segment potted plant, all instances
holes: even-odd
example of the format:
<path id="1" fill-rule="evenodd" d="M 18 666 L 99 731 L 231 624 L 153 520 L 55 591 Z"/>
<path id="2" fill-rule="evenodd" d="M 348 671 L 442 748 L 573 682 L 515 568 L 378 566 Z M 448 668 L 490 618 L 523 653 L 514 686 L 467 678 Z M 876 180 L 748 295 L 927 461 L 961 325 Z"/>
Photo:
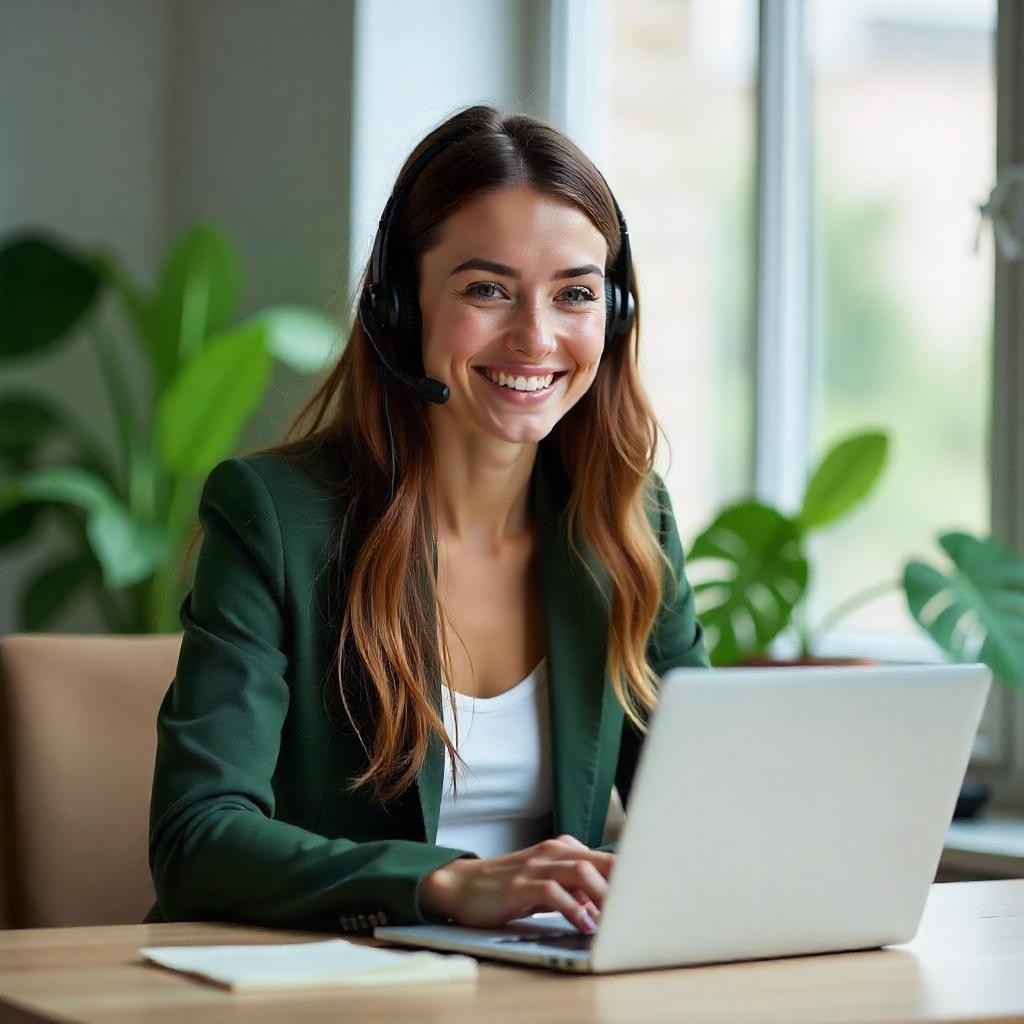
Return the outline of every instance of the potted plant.
<path id="1" fill-rule="evenodd" d="M 59 406 L 36 392 L 10 389 L 0 395 L 0 548 L 26 544 L 45 517 L 56 517 L 68 531 L 71 549 L 51 559 L 18 595 L 19 628 L 30 632 L 53 626 L 72 597 L 91 592 L 113 632 L 158 632 L 179 630 L 177 612 L 188 585 L 180 555 L 194 523 L 199 490 L 209 469 L 231 453 L 249 417 L 262 402 L 275 359 L 304 374 L 321 371 L 338 350 L 338 332 L 331 321 L 315 309 L 275 305 L 235 322 L 242 277 L 239 262 L 230 240 L 212 224 L 199 224 L 184 232 L 171 247 L 152 291 L 137 285 L 109 251 L 86 252 L 47 233 L 21 232 L 0 243 L 0 365 L 38 357 L 84 332 L 98 362 L 117 428 L 117 458 L 112 458 L 72 406 Z M 138 412 L 116 347 L 100 319 L 101 303 L 108 293 L 116 300 L 149 372 L 144 415 Z M 46 451 L 56 441 L 66 451 L 56 462 Z"/>
<path id="2" fill-rule="evenodd" d="M 724 507 L 694 541 L 687 556 L 698 611 L 706 636 L 709 653 L 715 666 L 779 664 L 768 656 L 771 644 L 787 627 L 796 629 L 801 647 L 794 664 L 813 664 L 836 659 L 818 659 L 813 652 L 813 637 L 798 617 L 811 582 L 806 543 L 811 534 L 844 518 L 871 493 L 885 465 L 889 441 L 884 431 L 869 431 L 846 438 L 829 450 L 811 476 L 798 513 L 792 516 L 751 497 Z"/>
<path id="3" fill-rule="evenodd" d="M 901 588 L 913 619 L 954 661 L 987 663 L 1001 684 L 1024 686 L 1024 558 L 994 539 L 951 530 L 937 539 L 949 562 L 942 567 L 911 559 L 904 564 L 900 578 L 874 585 L 844 602 L 811 631 L 797 615 L 807 594 L 810 572 L 805 543 L 811 532 L 838 521 L 869 495 L 885 466 L 889 438 L 879 430 L 850 436 L 835 445 L 812 473 L 799 512 L 793 517 L 751 498 L 728 506 L 698 535 L 687 556 L 699 616 L 706 633 L 713 665 L 781 665 L 767 654 L 772 641 L 787 627 L 794 627 L 800 642 L 799 656 L 788 664 L 819 664 L 825 662 L 869 662 L 874 659 L 823 659 L 813 656 L 816 639 L 857 608 L 887 591 Z M 966 782 L 956 816 L 966 813 L 969 800 L 975 810 L 984 797 L 974 782 Z"/>
<path id="4" fill-rule="evenodd" d="M 696 538 L 687 555 L 698 610 L 714 665 L 765 663 L 772 641 L 787 628 L 794 628 L 799 640 L 798 663 L 815 663 L 815 641 L 855 609 L 886 592 L 902 588 L 911 616 L 956 661 L 983 661 L 1000 680 L 1011 685 L 1024 685 L 1024 559 L 1000 542 L 957 531 L 945 532 L 937 538 L 950 563 L 945 569 L 912 559 L 906 563 L 899 579 L 877 583 L 847 600 L 827 615 L 813 631 L 807 628 L 799 615 L 811 581 L 806 541 L 810 534 L 843 518 L 870 494 L 884 469 L 889 440 L 883 431 L 866 431 L 839 441 L 826 454 L 810 477 L 798 514 L 791 516 L 752 498 L 725 507 Z"/>

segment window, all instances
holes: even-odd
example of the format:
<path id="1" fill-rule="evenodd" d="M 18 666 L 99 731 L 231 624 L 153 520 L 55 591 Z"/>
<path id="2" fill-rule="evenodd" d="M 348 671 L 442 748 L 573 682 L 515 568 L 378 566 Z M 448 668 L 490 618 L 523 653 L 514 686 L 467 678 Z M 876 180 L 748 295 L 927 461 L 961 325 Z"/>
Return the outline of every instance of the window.
<path id="1" fill-rule="evenodd" d="M 720 505 L 750 491 L 792 510 L 803 493 L 807 470 L 840 435 L 879 426 L 891 433 L 890 465 L 874 494 L 854 515 L 811 541 L 812 564 L 829 566 L 809 594 L 810 625 L 863 588 L 899 577 L 907 558 L 943 562 L 936 535 L 955 527 L 1024 546 L 1024 263 L 998 263 L 990 225 L 979 230 L 979 209 L 995 183 L 997 166 L 1024 165 L 1024 6 L 1008 0 L 595 0 L 584 19 L 579 0 L 555 0 L 552 9 L 563 28 L 551 51 L 553 95 L 576 100 L 551 107 L 555 117 L 606 169 L 630 225 L 641 283 L 644 376 L 672 446 L 673 461 L 666 475 L 686 545 Z M 870 654 L 896 660 L 945 659 L 911 619 L 897 590 L 860 606 L 821 642 L 820 654 Z M 1007 782 L 1006 802 L 1024 802 L 1024 695 L 995 686 L 974 754 Z M 566 28 L 573 17 L 589 34 L 586 46 Z M 606 126 L 593 113 L 595 98 L 612 113 Z M 1023 188 L 1016 211 L 1024 219 Z"/>
<path id="2" fill-rule="evenodd" d="M 642 332 L 641 371 L 671 448 L 658 463 L 672 494 L 681 536 L 690 540 L 720 505 L 747 489 L 753 457 L 752 367 L 749 355 L 753 310 L 756 78 L 755 74 L 756 8 L 749 0 L 700 2 L 614 0 L 610 5 L 610 125 L 605 166 L 628 224 L 639 277 Z"/>
<path id="3" fill-rule="evenodd" d="M 813 559 L 830 570 L 816 579 L 810 602 L 811 622 L 856 593 L 898 575 L 908 556 L 943 561 L 935 538 L 950 527 L 984 535 L 990 531 L 988 440 L 992 351 L 994 258 L 991 232 L 984 232 L 975 251 L 979 211 L 995 179 L 996 80 L 995 75 L 996 0 L 922 4 L 899 0 L 815 0 L 808 7 L 809 55 L 813 78 L 814 202 L 812 371 L 810 449 L 816 455 L 838 436 L 876 424 L 890 433 L 889 465 L 874 494 L 849 520 L 813 540 Z M 865 604 L 842 621 L 847 647 L 858 645 L 856 634 L 921 637 L 899 589 Z"/>

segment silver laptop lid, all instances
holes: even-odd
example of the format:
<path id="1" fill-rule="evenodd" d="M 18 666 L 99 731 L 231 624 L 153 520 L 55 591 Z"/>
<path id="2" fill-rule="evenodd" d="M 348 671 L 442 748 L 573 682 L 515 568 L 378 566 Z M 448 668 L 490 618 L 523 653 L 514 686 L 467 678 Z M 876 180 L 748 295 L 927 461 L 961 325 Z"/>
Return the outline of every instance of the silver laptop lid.
<path id="1" fill-rule="evenodd" d="M 991 672 L 984 664 L 927 666 L 715 669 L 680 669 L 667 673 L 634 781 L 609 895 L 592 952 L 592 968 L 596 971 L 864 948 L 909 941 L 917 930 L 991 683 Z"/>

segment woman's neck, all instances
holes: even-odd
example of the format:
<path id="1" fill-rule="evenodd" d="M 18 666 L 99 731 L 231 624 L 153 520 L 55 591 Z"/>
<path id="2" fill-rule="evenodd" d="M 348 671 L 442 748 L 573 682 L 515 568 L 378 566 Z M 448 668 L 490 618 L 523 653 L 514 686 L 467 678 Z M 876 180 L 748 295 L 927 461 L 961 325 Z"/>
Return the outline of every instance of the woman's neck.
<path id="1" fill-rule="evenodd" d="M 434 500 L 438 531 L 449 543 L 481 551 L 492 550 L 507 541 L 520 539 L 529 528 L 529 484 L 537 452 L 537 444 L 510 444 L 490 438 L 476 442 L 447 438 L 443 444 L 435 437 Z"/>

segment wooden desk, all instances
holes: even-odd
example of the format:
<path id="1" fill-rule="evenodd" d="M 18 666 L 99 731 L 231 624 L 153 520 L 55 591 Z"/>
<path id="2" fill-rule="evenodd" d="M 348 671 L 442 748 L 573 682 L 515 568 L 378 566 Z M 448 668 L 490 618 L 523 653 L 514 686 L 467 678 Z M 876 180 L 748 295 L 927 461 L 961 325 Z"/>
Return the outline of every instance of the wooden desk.
<path id="1" fill-rule="evenodd" d="M 951 1021 L 1024 1020 L 1024 879 L 933 885 L 919 933 L 911 943 L 882 950 L 590 977 L 482 962 L 477 981 L 269 995 L 236 995 L 143 963 L 135 951 L 143 945 L 279 942 L 325 936 L 216 925 L 178 924 L 0 931 L 0 1022 L 81 1021 L 109 1024 L 241 1021 L 251 1022 L 384 1021 L 394 1024 L 435 1022 L 530 1021 L 666 1022 L 675 1020 L 784 1022 Z"/>

